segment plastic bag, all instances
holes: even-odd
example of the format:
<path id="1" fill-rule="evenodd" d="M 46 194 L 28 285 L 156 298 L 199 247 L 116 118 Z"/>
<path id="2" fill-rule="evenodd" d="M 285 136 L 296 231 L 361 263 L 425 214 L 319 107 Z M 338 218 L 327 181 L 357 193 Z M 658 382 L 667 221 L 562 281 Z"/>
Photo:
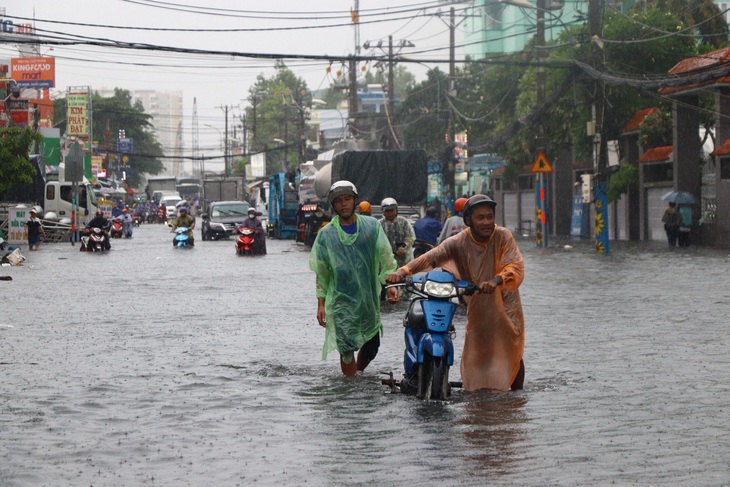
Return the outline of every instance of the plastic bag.
<path id="1" fill-rule="evenodd" d="M 7 263 L 13 266 L 17 266 L 23 264 L 21 263 L 27 259 L 19 252 L 21 251 L 17 248 L 12 251 L 6 254 L 2 259 L 3 264 Z"/>

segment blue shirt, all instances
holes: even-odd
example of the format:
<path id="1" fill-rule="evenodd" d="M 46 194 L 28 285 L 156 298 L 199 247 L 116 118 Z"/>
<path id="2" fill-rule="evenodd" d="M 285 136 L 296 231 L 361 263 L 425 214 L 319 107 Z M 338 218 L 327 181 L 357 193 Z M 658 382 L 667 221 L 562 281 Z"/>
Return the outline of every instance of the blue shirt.
<path id="1" fill-rule="evenodd" d="M 357 230 L 357 222 L 354 223 L 350 225 L 340 225 L 343 231 L 348 234 L 353 235 L 354 235 Z"/>
<path id="2" fill-rule="evenodd" d="M 417 220 L 414 224 L 414 230 L 416 238 L 423 241 L 429 242 L 435 245 L 438 243 L 438 238 L 442 230 L 442 224 L 435 219 L 429 216 L 427 216 Z"/>

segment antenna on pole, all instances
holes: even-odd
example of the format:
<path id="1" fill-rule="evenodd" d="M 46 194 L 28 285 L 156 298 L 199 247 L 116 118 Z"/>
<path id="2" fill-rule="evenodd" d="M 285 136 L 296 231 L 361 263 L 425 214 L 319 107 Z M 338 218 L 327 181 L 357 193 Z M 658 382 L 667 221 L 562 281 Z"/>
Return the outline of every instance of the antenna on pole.
<path id="1" fill-rule="evenodd" d="M 197 108 L 197 99 L 195 96 L 193 102 L 192 127 L 192 148 L 193 166 L 192 170 L 193 174 L 197 174 L 202 180 L 203 176 L 202 162 L 200 158 L 199 139 L 199 132 Z"/>

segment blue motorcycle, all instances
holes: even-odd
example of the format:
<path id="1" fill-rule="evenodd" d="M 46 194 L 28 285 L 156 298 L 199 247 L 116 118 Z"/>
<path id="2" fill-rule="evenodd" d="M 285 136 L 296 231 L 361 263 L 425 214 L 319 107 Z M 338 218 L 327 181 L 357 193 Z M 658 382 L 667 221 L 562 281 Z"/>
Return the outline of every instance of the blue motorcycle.
<path id="1" fill-rule="evenodd" d="M 173 239 L 173 245 L 177 248 L 192 247 L 192 243 L 190 242 L 190 238 L 188 234 L 190 228 L 186 227 L 177 227 L 174 231 L 175 235 Z"/>
<path id="2" fill-rule="evenodd" d="M 394 381 L 391 372 L 389 379 L 384 379 L 383 383 L 390 386 L 392 390 L 407 394 L 414 394 L 420 399 L 446 400 L 450 395 L 451 387 L 461 385 L 449 382 L 449 370 L 454 362 L 453 338 L 455 331 L 452 321 L 458 304 L 463 301 L 463 296 L 473 294 L 479 289 L 476 285 L 467 281 L 459 280 L 450 272 L 437 268 L 426 273 L 406 277 L 405 282 L 394 286 L 401 286 L 414 295 L 403 321 L 405 329 L 404 378 L 400 381 Z"/>

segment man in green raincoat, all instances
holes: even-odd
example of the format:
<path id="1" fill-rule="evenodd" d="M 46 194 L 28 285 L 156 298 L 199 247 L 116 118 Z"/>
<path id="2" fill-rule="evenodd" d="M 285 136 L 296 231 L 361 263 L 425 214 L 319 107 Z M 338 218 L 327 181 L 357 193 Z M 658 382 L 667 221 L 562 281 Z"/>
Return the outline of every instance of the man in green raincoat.
<path id="1" fill-rule="evenodd" d="M 340 363 L 343 375 L 354 376 L 359 371 L 363 371 L 377 354 L 382 330 L 380 315 L 380 293 L 388 274 L 395 272 L 396 264 L 390 244 L 376 218 L 355 214 L 359 196 L 356 188 L 350 181 L 339 181 L 332 185 L 328 194 L 328 200 L 336 215 L 331 222 L 320 230 L 313 245 L 309 261 L 310 269 L 316 273 L 316 295 L 318 300 L 317 319 L 319 324 L 326 329 L 323 351 L 323 361 L 329 352 L 336 349 L 340 354 Z M 388 288 L 388 302 L 398 302 L 398 292 L 396 288 Z"/>

